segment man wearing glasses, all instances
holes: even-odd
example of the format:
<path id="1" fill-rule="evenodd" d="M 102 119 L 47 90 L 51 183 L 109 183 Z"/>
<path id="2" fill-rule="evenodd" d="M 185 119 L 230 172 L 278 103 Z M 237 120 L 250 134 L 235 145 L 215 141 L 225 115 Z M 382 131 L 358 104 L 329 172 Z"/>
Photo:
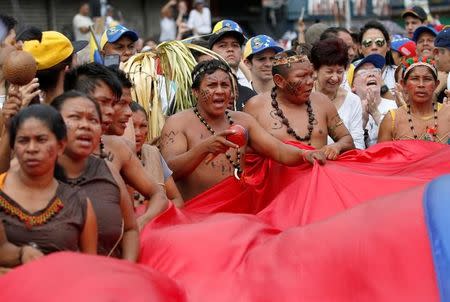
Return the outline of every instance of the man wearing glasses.
<path id="1" fill-rule="evenodd" d="M 386 113 L 391 109 L 396 109 L 397 107 L 395 101 L 387 99 L 381 97 L 381 87 L 382 83 L 381 76 L 381 71 L 385 64 L 385 58 L 378 54 L 370 54 L 362 60 L 355 67 L 354 77 L 352 83 L 352 91 L 361 98 L 363 110 L 363 119 L 364 135 L 366 147 L 368 147 L 377 143 L 378 132 L 378 128 Z"/>

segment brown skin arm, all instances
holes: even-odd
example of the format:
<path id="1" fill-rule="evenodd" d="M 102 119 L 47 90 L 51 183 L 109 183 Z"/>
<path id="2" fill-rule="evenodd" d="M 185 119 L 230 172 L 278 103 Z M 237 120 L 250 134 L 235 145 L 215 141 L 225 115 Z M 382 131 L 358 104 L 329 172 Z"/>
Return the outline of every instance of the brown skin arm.
<path id="1" fill-rule="evenodd" d="M 97 233 L 98 235 L 97 228 L 97 222 L 94 210 L 91 202 L 88 197 L 87 202 L 87 211 L 85 224 L 81 233 L 80 238 L 80 248 L 81 252 L 88 254 L 97 254 L 97 239 L 98 241 Z"/>
<path id="2" fill-rule="evenodd" d="M 9 136 L 8 132 L 5 127 L 4 129 L 3 127 L 2 132 L 0 138 L 0 174 L 3 173 L 7 172 L 10 167 L 11 153 L 11 151 L 9 143 Z"/>
<path id="3" fill-rule="evenodd" d="M 43 256 L 43 253 L 36 249 L 30 246 L 26 245 L 22 247 L 19 247 L 7 241 L 6 234 L 3 225 L 0 220 L 0 266 L 7 267 L 14 267 L 23 264 L 27 263 Z"/>
<path id="4" fill-rule="evenodd" d="M 261 154 L 287 166 L 295 166 L 305 162 L 305 158 L 308 162 L 312 163 L 316 160 L 321 164 L 325 164 L 325 158 L 321 151 L 306 151 L 290 145 L 285 144 L 271 135 L 261 127 L 257 121 L 251 116 L 244 113 L 238 114 L 243 117 L 248 126 L 249 138 L 249 146 L 254 149 L 257 153 Z"/>
<path id="5" fill-rule="evenodd" d="M 335 147 L 338 154 L 349 150 L 356 149 L 352 138 L 348 130 L 345 126 L 338 113 L 334 105 L 328 101 L 326 110 L 327 116 L 327 123 L 328 133 L 331 138 L 336 142 L 330 145 Z"/>
<path id="6" fill-rule="evenodd" d="M 188 150 L 188 140 L 182 128 L 188 126 L 183 124 L 182 120 L 176 116 L 171 116 L 166 122 L 163 128 L 161 136 L 161 152 L 167 163 L 173 172 L 173 178 L 177 180 L 185 177 L 194 171 L 197 167 L 205 158 L 210 153 L 215 154 L 224 153 L 227 149 L 236 147 L 238 146 L 226 140 L 225 136 L 233 133 L 233 131 L 227 130 L 212 136 L 204 140 L 199 144 Z"/>
<path id="7" fill-rule="evenodd" d="M 167 209 L 168 203 L 166 195 L 156 182 L 145 170 L 140 161 L 131 149 L 123 142 L 118 145 L 113 146 L 117 152 L 122 152 L 120 158 L 122 158 L 120 174 L 125 182 L 132 187 L 149 200 L 150 205 L 145 213 L 140 218 L 142 219 L 141 223 L 145 224 L 152 219 Z"/>
<path id="8" fill-rule="evenodd" d="M 181 208 L 184 207 L 184 201 L 182 196 L 172 176 L 171 176 L 166 180 L 165 184 L 166 192 L 167 196 L 174 204 L 177 208 Z"/>
<path id="9" fill-rule="evenodd" d="M 392 124 L 393 122 L 392 117 L 390 113 L 389 113 L 387 114 L 386 114 L 379 127 L 378 138 L 377 142 L 389 141 L 393 141 Z"/>
<path id="10" fill-rule="evenodd" d="M 133 205 L 127 190 L 124 182 L 120 175 L 113 166 L 108 163 L 112 174 L 118 185 L 120 190 L 121 199 L 120 200 L 120 206 L 124 224 L 124 231 L 123 238 L 121 243 L 122 247 L 122 255 L 123 259 L 128 260 L 132 262 L 136 262 L 139 254 L 139 234 L 138 227 L 134 213 Z"/>

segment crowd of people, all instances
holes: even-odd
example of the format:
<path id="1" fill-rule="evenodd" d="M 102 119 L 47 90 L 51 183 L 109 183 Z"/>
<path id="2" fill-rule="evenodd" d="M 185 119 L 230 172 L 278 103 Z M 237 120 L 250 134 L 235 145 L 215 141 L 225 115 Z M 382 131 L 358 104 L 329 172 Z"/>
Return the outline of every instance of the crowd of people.
<path id="1" fill-rule="evenodd" d="M 203 1 L 195 0 L 189 15 L 186 2 L 171 0 L 162 9 L 160 42 L 188 38 L 185 42 L 202 46 L 218 56 L 213 58 L 207 51 L 192 53 L 198 64 L 191 71 L 191 91 L 196 100 L 196 106 L 167 117 L 159 139 L 148 141 L 149 113 L 133 97 L 131 91 L 137 85 L 119 68 L 137 53 L 138 34 L 121 24 L 110 24 L 105 30 L 99 43 L 101 57 L 118 56 L 118 64 L 109 66 L 93 62 L 84 64 L 77 63 L 77 53 L 85 51 L 90 30 L 89 5 L 84 4 L 74 19 L 75 43 L 59 32 L 27 27 L 16 35 L 16 20 L 10 16 L 1 16 L 0 21 L 7 30 L 1 41 L 0 65 L 4 64 L 8 54 L 20 48 L 32 55 L 37 64 L 36 78 L 22 87 L 10 82 L 0 73 L 1 116 L 0 159 L 0 233 L 0 264 L 2 272 L 46 254 L 67 250 L 137 261 L 139 252 L 139 231 L 172 203 L 176 208 L 229 177 L 241 178 L 245 173 L 245 153 L 256 153 L 291 167 L 306 162 L 324 164 L 351 149 L 365 149 L 380 142 L 402 140 L 422 140 L 450 145 L 450 107 L 448 102 L 447 79 L 450 69 L 450 28 L 435 28 L 426 24 L 426 14 L 421 7 L 414 7 L 403 12 L 407 37 L 391 36 L 384 26 L 376 21 L 367 22 L 357 34 L 341 27 L 312 26 L 294 40 L 291 49 L 283 49 L 273 38 L 263 34 L 247 37 L 240 25 L 232 20 L 223 20 L 211 27 L 211 14 Z M 226 138 L 235 135 L 245 136 L 245 142 L 241 145 Z M 302 142 L 305 148 L 292 147 L 287 141 Z M 239 133 L 232 125 L 245 127 L 244 133 Z"/>

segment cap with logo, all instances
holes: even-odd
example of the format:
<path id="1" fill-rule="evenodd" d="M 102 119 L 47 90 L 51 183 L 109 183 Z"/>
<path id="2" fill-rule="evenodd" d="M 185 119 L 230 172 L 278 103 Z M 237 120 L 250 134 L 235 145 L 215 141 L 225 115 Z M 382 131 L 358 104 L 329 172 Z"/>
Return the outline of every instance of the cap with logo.
<path id="1" fill-rule="evenodd" d="M 367 56 L 355 64 L 355 71 L 362 66 L 367 63 L 369 63 L 373 64 L 376 68 L 381 69 L 383 68 L 386 62 L 385 57 L 379 54 L 372 54 Z"/>
<path id="2" fill-rule="evenodd" d="M 228 35 L 232 35 L 236 37 L 240 44 L 241 45 L 243 45 L 246 39 L 243 33 L 243 31 L 241 27 L 235 22 L 231 20 L 224 20 L 217 22 L 213 29 L 213 33 L 210 37 L 208 42 L 210 50 L 216 42 L 220 40 L 223 36 Z"/>
<path id="3" fill-rule="evenodd" d="M 427 14 L 423 8 L 419 6 L 414 6 L 411 8 L 406 10 L 402 13 L 402 17 L 403 19 L 409 15 L 415 17 L 419 19 L 423 22 L 427 19 Z"/>
<path id="4" fill-rule="evenodd" d="M 137 41 L 139 38 L 136 32 L 130 30 L 124 26 L 119 24 L 108 28 L 102 35 L 100 44 L 100 48 L 103 49 L 106 43 L 113 43 L 117 41 L 122 37 L 124 36 L 128 36 L 133 42 Z"/>
<path id="5" fill-rule="evenodd" d="M 450 49 L 450 27 L 446 28 L 444 28 L 436 37 L 434 43 L 434 45 L 435 47 L 448 48 Z"/>
<path id="6" fill-rule="evenodd" d="M 33 56 L 37 63 L 37 70 L 42 70 L 50 68 L 60 63 L 66 59 L 71 55 L 86 47 L 88 41 L 77 41 L 72 43 L 68 38 L 61 33 L 54 31 L 43 31 L 41 41 L 33 40 L 25 41 L 23 45 L 23 50 L 29 52 Z"/>
<path id="7" fill-rule="evenodd" d="M 349 72 L 347 74 L 347 78 L 350 86 L 354 85 L 353 84 L 354 77 L 358 69 L 364 65 L 364 64 L 369 63 L 373 64 L 375 68 L 377 68 L 381 70 L 384 66 L 386 62 L 385 58 L 381 55 L 377 54 L 371 54 L 360 60 L 353 63 L 352 66 L 354 66 L 354 68 L 349 68 Z"/>
<path id="8" fill-rule="evenodd" d="M 407 38 L 400 38 L 392 40 L 391 45 L 391 49 L 401 54 L 402 56 L 407 57 L 412 57 L 416 56 L 416 46 L 415 42 Z"/>
<path id="9" fill-rule="evenodd" d="M 433 27 L 425 26 L 420 26 L 414 31 L 413 35 L 412 40 L 417 43 L 418 40 L 420 36 L 421 35 L 426 32 L 427 32 L 436 37 L 438 33 L 437 32 Z"/>
<path id="10" fill-rule="evenodd" d="M 265 50 L 270 49 L 274 50 L 276 54 L 277 53 L 282 52 L 284 49 L 277 44 L 272 38 L 266 35 L 258 35 L 248 40 L 245 46 L 243 54 L 243 58 L 246 59 Z"/>

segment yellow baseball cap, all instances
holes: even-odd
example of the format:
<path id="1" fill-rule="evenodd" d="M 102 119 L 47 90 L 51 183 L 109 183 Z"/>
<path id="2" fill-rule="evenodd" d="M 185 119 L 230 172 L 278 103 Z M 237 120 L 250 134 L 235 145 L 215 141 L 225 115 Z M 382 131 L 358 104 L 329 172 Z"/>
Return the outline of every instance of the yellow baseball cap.
<path id="1" fill-rule="evenodd" d="M 68 38 L 61 33 L 54 31 L 42 31 L 42 37 L 41 41 L 35 40 L 25 41 L 23 45 L 23 50 L 29 52 L 33 56 L 37 63 L 37 70 L 42 70 L 50 68 L 60 63 L 69 57 L 74 52 L 74 48 L 72 44 Z"/>

